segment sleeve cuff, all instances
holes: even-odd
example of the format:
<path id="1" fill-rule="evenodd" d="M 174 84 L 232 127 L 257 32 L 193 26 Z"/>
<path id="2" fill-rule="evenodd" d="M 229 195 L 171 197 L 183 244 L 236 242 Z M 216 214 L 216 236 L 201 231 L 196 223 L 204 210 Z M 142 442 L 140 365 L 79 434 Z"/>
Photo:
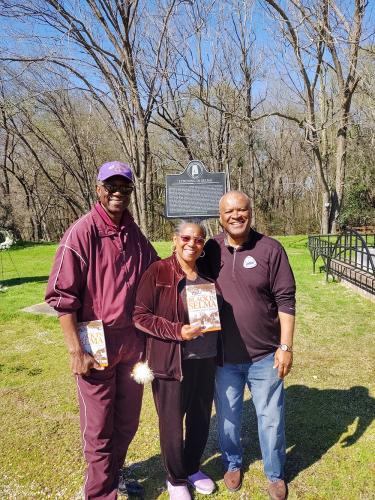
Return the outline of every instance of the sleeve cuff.
<path id="1" fill-rule="evenodd" d="M 281 312 L 294 316 L 296 315 L 295 307 L 288 306 L 282 305 L 280 306 L 278 306 L 278 311 Z"/>

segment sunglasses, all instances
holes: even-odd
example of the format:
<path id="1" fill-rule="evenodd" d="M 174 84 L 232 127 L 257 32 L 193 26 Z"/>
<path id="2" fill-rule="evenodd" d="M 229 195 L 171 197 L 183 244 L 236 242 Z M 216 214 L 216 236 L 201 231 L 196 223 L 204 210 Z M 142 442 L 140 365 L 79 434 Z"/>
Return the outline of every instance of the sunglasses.
<path id="1" fill-rule="evenodd" d="M 118 192 L 122 195 L 130 195 L 133 191 L 134 187 L 133 186 L 115 185 L 117 184 L 102 183 L 102 185 L 109 194 L 114 194 L 112 193 Z"/>
<path id="2" fill-rule="evenodd" d="M 194 244 L 202 245 L 205 241 L 205 238 L 201 237 L 195 237 L 188 235 L 179 235 L 180 238 L 183 243 L 187 243 L 191 241 L 192 239 L 194 242 Z"/>

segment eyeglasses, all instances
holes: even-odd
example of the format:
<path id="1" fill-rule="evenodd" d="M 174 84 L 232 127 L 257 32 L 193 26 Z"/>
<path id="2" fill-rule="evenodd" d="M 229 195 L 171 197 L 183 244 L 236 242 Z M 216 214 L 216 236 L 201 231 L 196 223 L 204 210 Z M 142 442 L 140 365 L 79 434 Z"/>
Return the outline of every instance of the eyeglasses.
<path id="1" fill-rule="evenodd" d="M 187 243 L 191 241 L 192 239 L 194 242 L 194 244 L 202 245 L 205 241 L 205 238 L 201 237 L 195 237 L 188 235 L 179 235 L 179 236 L 183 243 Z"/>
<path id="2" fill-rule="evenodd" d="M 132 192 L 134 188 L 131 184 L 130 186 L 124 185 L 119 185 L 106 183 L 102 183 L 102 185 L 109 194 L 114 194 L 112 193 L 118 192 L 123 195 L 130 195 Z"/>

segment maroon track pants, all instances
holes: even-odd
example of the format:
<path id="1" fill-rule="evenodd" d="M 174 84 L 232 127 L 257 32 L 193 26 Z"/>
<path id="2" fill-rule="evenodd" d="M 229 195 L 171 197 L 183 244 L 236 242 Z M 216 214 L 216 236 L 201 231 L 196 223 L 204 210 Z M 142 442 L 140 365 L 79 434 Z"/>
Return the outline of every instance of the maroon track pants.
<path id="1" fill-rule="evenodd" d="M 131 361 L 125 360 L 120 352 L 112 364 L 103 371 L 91 370 L 90 376 L 84 377 L 76 376 L 80 409 L 80 420 L 83 450 L 87 465 L 84 489 L 85 499 L 102 499 L 111 500 L 117 498 L 118 472 L 123 465 L 129 445 L 138 429 L 143 390 L 143 386 L 134 382 L 130 375 L 132 369 L 137 359 Z"/>

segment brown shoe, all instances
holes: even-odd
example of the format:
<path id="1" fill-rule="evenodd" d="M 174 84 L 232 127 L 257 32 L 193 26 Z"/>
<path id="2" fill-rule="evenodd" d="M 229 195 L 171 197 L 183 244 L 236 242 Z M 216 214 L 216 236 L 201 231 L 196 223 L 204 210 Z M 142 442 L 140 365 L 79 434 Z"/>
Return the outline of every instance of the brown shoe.
<path id="1" fill-rule="evenodd" d="M 288 495 L 288 491 L 287 486 L 284 480 L 278 480 L 274 482 L 269 482 L 268 489 L 269 496 L 271 500 L 284 500 L 286 499 Z"/>
<path id="2" fill-rule="evenodd" d="M 242 484 L 241 469 L 237 469 L 239 470 L 231 471 L 227 471 L 224 475 L 224 482 L 227 489 L 232 492 L 238 491 L 241 488 Z"/>

